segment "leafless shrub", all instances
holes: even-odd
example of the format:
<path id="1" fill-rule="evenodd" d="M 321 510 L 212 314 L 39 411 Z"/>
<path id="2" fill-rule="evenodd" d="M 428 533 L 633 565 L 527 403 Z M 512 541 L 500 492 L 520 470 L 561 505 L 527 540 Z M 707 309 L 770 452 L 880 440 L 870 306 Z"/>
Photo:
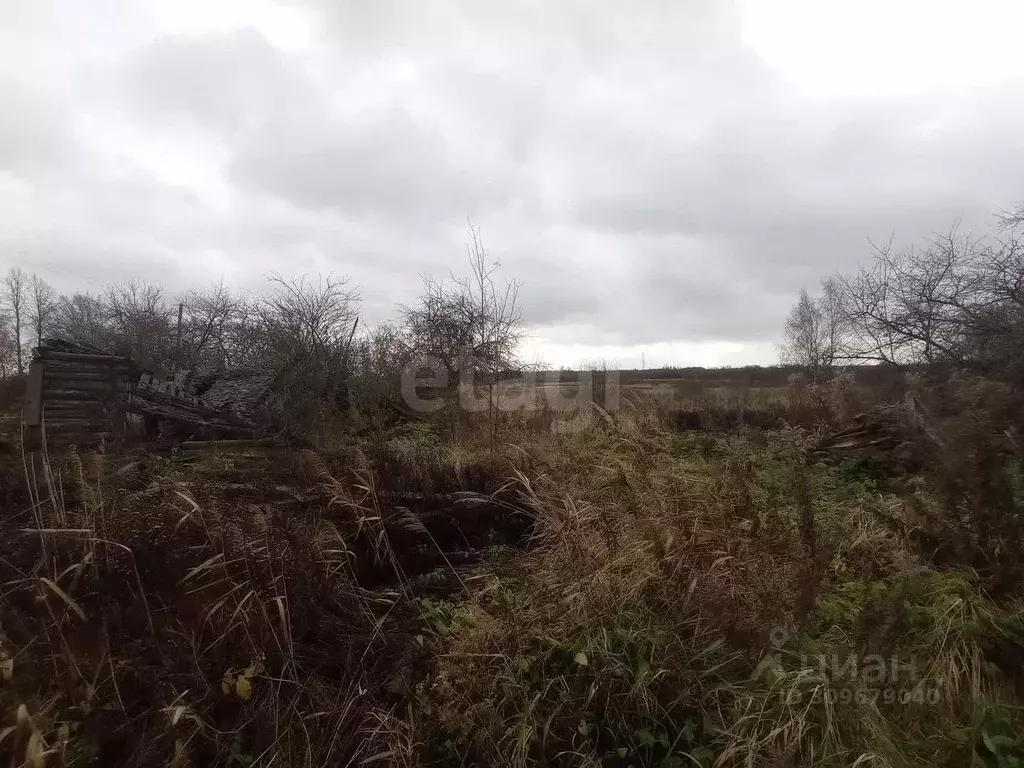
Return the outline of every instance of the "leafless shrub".
<path id="1" fill-rule="evenodd" d="M 423 290 L 417 305 L 401 309 L 414 351 L 431 356 L 442 362 L 453 384 L 464 371 L 484 372 L 516 366 L 516 348 L 522 332 L 521 309 L 518 300 L 519 283 L 510 280 L 500 292 L 493 279 L 500 264 L 491 260 L 476 229 L 470 228 L 471 243 L 467 248 L 472 276 L 436 280 L 428 276 L 423 278 Z"/>
<path id="2" fill-rule="evenodd" d="M 391 323 L 382 323 L 372 329 L 354 342 L 352 354 L 353 379 L 352 383 L 354 402 L 357 410 L 373 419 L 389 419 L 388 413 L 393 412 L 401 401 L 402 374 L 412 357 L 411 344 L 403 329 Z"/>
<path id="3" fill-rule="evenodd" d="M 418 303 L 401 309 L 406 331 L 412 351 L 416 356 L 428 356 L 442 365 L 447 378 L 449 391 L 453 392 L 461 385 L 474 389 L 481 378 L 487 389 L 487 409 L 490 423 L 495 425 L 497 408 L 495 389 L 497 382 L 507 374 L 519 371 L 522 366 L 517 354 L 524 330 L 517 280 L 507 281 L 502 289 L 496 284 L 495 277 L 500 264 L 492 260 L 485 248 L 479 230 L 471 226 L 468 253 L 471 273 L 469 277 L 455 277 L 439 280 L 426 276 Z"/>
<path id="4" fill-rule="evenodd" d="M 291 416 L 307 425 L 329 411 L 338 411 L 347 406 L 347 383 L 351 370 L 351 348 L 358 321 L 357 309 L 358 293 L 343 276 L 331 275 L 321 276 L 314 280 L 308 278 L 290 279 L 275 274 L 270 276 L 271 292 L 259 300 L 255 312 L 259 328 L 256 357 L 277 376 L 280 391 L 292 411 Z"/>

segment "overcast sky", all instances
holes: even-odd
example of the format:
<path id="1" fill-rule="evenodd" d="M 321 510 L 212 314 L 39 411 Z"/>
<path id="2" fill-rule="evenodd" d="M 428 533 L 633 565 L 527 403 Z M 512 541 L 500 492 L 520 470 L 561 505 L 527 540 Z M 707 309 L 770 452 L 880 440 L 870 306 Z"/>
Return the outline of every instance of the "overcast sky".
<path id="1" fill-rule="evenodd" d="M 0 269 L 17 264 L 66 290 L 94 290 L 127 276 L 160 282 L 173 291 L 214 281 L 257 290 L 267 272 L 341 271 L 360 287 L 366 321 L 385 319 L 416 294 L 419 274 L 464 270 L 466 217 L 471 217 L 506 276 L 520 279 L 533 352 L 555 366 L 602 358 L 619 366 L 657 365 L 770 363 L 795 292 L 868 256 L 867 237 L 911 241 L 960 219 L 975 232 L 991 227 L 992 214 L 1024 198 L 1024 3 L 911 0 L 653 0 L 633 2 L 582 0 L 153 0 L 0 0 Z"/>

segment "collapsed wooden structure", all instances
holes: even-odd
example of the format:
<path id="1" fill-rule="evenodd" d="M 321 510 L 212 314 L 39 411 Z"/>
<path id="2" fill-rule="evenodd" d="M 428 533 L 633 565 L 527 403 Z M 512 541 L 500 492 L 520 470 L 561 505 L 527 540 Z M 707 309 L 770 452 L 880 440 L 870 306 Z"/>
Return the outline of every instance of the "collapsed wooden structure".
<path id="1" fill-rule="evenodd" d="M 913 394 L 908 394 L 900 402 L 877 407 L 854 417 L 850 425 L 821 439 L 815 447 L 814 454 L 820 457 L 829 457 L 837 461 L 852 459 L 866 462 L 895 474 L 911 473 L 920 470 L 931 457 L 944 457 L 947 464 L 956 464 L 954 449 L 942 435 L 943 431 L 940 423 Z"/>
<path id="2" fill-rule="evenodd" d="M 44 443 L 49 446 L 94 444 L 104 440 L 122 440 L 140 432 L 152 438 L 170 431 L 185 438 L 194 437 L 208 438 L 257 437 L 259 429 L 251 419 L 232 410 L 229 404 L 219 403 L 220 407 L 190 393 L 183 376 L 165 377 L 128 357 L 111 355 L 59 340 L 46 340 L 36 349 L 29 369 L 26 405 L 23 416 L 26 443 L 33 447 Z"/>

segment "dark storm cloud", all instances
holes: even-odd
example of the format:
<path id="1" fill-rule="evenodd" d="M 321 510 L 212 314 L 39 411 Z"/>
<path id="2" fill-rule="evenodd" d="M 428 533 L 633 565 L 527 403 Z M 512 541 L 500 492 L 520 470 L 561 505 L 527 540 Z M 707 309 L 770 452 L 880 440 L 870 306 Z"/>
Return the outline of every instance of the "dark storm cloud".
<path id="1" fill-rule="evenodd" d="M 253 288 L 267 271 L 344 271 L 360 286 L 368 316 L 379 320 L 416 295 L 419 274 L 464 270 L 466 219 L 471 216 L 506 275 L 521 279 L 524 310 L 536 332 L 559 343 L 624 346 L 682 340 L 766 342 L 776 338 L 795 291 L 867 256 L 867 237 L 912 240 L 961 218 L 968 229 L 985 227 L 993 212 L 1014 202 L 1024 170 L 1024 83 L 1009 80 L 989 87 L 882 97 L 808 95 L 770 66 L 745 41 L 739 7 L 723 2 L 621 4 L 530 0 L 514 3 L 291 0 L 283 5 L 305 32 L 289 38 L 266 13 L 270 1 L 226 6 L 205 29 L 202 9 L 154 0 L 129 15 L 112 2 L 82 35 L 53 32 L 72 7 L 52 0 L 12 17 L 0 37 L 0 97 L 18 119 L 0 124 L 0 202 L 10 213 L 0 229 L 0 261 L 38 267 L 64 286 L 141 274 L 177 287 L 221 278 Z M 35 57 L 29 70 L 16 67 L 18 57 Z"/>

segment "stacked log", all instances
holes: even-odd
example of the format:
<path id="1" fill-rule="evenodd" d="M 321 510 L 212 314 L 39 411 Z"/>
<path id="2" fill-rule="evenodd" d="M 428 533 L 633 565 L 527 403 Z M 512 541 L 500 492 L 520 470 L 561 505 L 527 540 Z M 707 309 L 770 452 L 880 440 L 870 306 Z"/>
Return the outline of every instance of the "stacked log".
<path id="1" fill-rule="evenodd" d="M 48 445 L 94 443 L 104 438 L 124 436 L 126 423 L 126 410 L 128 390 L 134 367 L 130 357 L 63 351 L 47 346 L 36 348 L 29 372 L 27 404 L 24 419 L 30 441 L 38 444 L 44 436 Z"/>
<path id="2" fill-rule="evenodd" d="M 129 357 L 105 354 L 61 340 L 47 340 L 35 350 L 29 373 L 27 404 L 23 418 L 29 445 L 34 448 L 45 440 L 49 446 L 94 444 L 104 439 L 126 438 L 128 413 L 142 416 L 149 432 L 156 434 L 161 423 L 172 427 L 174 432 L 205 437 L 254 437 L 256 429 L 251 420 L 191 394 L 181 378 L 160 378 L 143 369 Z"/>

